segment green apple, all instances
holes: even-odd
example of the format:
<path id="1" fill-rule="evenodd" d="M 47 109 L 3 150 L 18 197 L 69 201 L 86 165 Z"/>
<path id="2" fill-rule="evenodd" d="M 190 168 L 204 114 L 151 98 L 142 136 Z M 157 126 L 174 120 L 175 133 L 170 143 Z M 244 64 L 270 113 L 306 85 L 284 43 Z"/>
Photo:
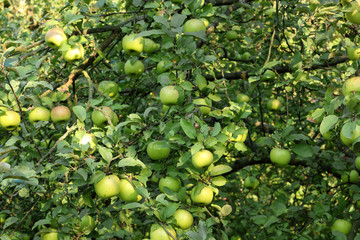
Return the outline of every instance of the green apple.
<path id="1" fill-rule="evenodd" d="M 349 182 L 349 176 L 346 174 L 342 174 L 341 176 L 341 180 L 344 184 L 345 183 Z"/>
<path id="2" fill-rule="evenodd" d="M 355 61 L 358 59 L 359 59 L 360 55 L 360 48 L 352 47 L 347 47 L 346 50 L 347 50 L 347 54 L 350 60 Z"/>
<path id="3" fill-rule="evenodd" d="M 206 27 L 203 21 L 202 21 L 198 19 L 191 19 L 187 21 L 186 21 L 184 25 L 184 33 L 193 32 L 206 31 Z"/>
<path id="4" fill-rule="evenodd" d="M 279 110 L 282 105 L 280 101 L 277 99 L 270 99 L 267 103 L 267 107 L 270 111 L 274 111 Z"/>
<path id="5" fill-rule="evenodd" d="M 291 159 L 291 154 L 289 150 L 278 148 L 273 148 L 270 152 L 270 158 L 271 162 L 281 167 L 284 167 L 288 165 Z"/>
<path id="6" fill-rule="evenodd" d="M 63 57 L 65 61 L 70 62 L 71 62 L 85 58 L 84 57 L 84 47 L 79 43 L 76 44 L 70 47 L 67 51 L 63 51 L 62 54 Z"/>
<path id="7" fill-rule="evenodd" d="M 180 104 L 183 102 L 184 98 L 184 92 L 181 87 L 177 86 L 174 86 L 170 85 L 172 86 L 167 86 L 163 87 L 160 91 L 160 100 L 163 104 L 168 105 L 173 105 Z"/>
<path id="8" fill-rule="evenodd" d="M 115 175 L 109 175 L 107 176 L 106 176 L 98 182 L 94 184 L 94 188 L 96 193 L 98 197 L 103 198 L 108 198 L 119 195 L 121 188 L 120 189 L 121 184 L 120 179 Z"/>
<path id="9" fill-rule="evenodd" d="M 359 137 L 360 137 L 360 125 L 355 124 L 357 125 L 356 126 L 352 133 L 351 138 L 348 138 L 344 136 L 344 131 L 345 127 L 344 129 L 345 124 L 342 128 L 340 132 L 340 138 L 343 143 L 347 146 L 351 146 L 354 141 Z"/>
<path id="10" fill-rule="evenodd" d="M 152 39 L 146 38 L 144 38 L 144 44 L 143 51 L 148 54 L 150 54 L 160 49 L 160 44 L 155 43 Z"/>
<path id="11" fill-rule="evenodd" d="M 154 160 L 158 160 L 165 159 L 169 156 L 170 152 L 170 148 L 168 142 L 164 140 L 160 140 L 162 141 L 154 141 L 147 145 L 147 153 L 150 159 Z"/>
<path id="12" fill-rule="evenodd" d="M 190 228 L 193 223 L 193 217 L 191 213 L 183 209 L 179 209 L 175 211 L 174 216 L 176 223 L 179 227 L 183 229 L 187 229 Z"/>
<path id="13" fill-rule="evenodd" d="M 70 109 L 67 107 L 62 105 L 54 107 L 51 111 L 51 120 L 56 124 L 63 124 L 67 122 L 70 119 L 71 115 Z"/>
<path id="14" fill-rule="evenodd" d="M 130 54 L 134 54 L 143 52 L 144 46 L 144 39 L 141 37 L 136 37 L 136 34 L 130 34 L 125 36 L 124 36 L 122 40 L 122 46 L 125 53 Z"/>
<path id="15" fill-rule="evenodd" d="M 6 130 L 15 130 L 20 124 L 21 120 L 20 116 L 17 112 L 13 111 L 7 111 L 3 114 L 5 115 L 0 115 L 0 126 Z"/>
<path id="16" fill-rule="evenodd" d="M 130 60 L 127 60 L 124 66 L 124 70 L 126 74 L 127 75 L 131 77 L 137 77 L 141 75 L 144 71 L 144 64 L 139 60 L 133 61 L 129 59 Z"/>
<path id="17" fill-rule="evenodd" d="M 354 1 L 354 2 L 349 3 L 352 4 L 346 9 L 350 11 L 351 12 L 346 12 L 345 15 L 346 19 L 352 23 L 356 24 L 360 24 L 360 3 Z"/>
<path id="18" fill-rule="evenodd" d="M 244 60 L 245 61 L 249 60 L 252 56 L 251 53 L 247 52 L 245 52 L 240 56 L 240 60 Z"/>
<path id="19" fill-rule="evenodd" d="M 239 93 L 236 98 L 236 101 L 239 103 L 248 102 L 250 101 L 250 97 L 248 95 L 241 93 Z"/>
<path id="20" fill-rule="evenodd" d="M 49 46 L 54 49 L 58 49 L 60 46 L 62 42 L 67 41 L 67 37 L 63 30 L 63 29 L 58 28 L 54 28 L 49 30 L 48 30 L 45 35 L 45 41 L 47 44 Z"/>
<path id="21" fill-rule="evenodd" d="M 169 71 L 173 65 L 173 62 L 169 60 L 162 60 L 158 62 L 157 66 L 156 70 L 157 68 L 157 73 L 159 74 Z"/>
<path id="22" fill-rule="evenodd" d="M 351 170 L 349 176 L 349 181 L 352 183 L 358 183 L 359 181 L 359 172 L 358 174 L 357 170 Z"/>
<path id="23" fill-rule="evenodd" d="M 276 76 L 275 72 L 271 71 L 273 70 L 267 69 L 261 77 L 261 79 L 260 77 L 261 81 L 267 81 L 274 80 Z"/>
<path id="24" fill-rule="evenodd" d="M 342 91 L 344 96 L 346 96 L 350 94 L 350 93 L 359 92 L 360 92 L 360 77 L 353 77 L 345 81 L 342 87 Z"/>
<path id="25" fill-rule="evenodd" d="M 351 232 L 352 224 L 350 221 L 343 219 L 336 219 L 333 224 L 332 223 L 331 230 L 332 232 L 337 231 L 341 232 L 342 233 L 347 236 Z"/>
<path id="26" fill-rule="evenodd" d="M 95 226 L 95 222 L 94 218 L 87 214 L 81 218 L 80 229 L 81 233 L 85 234 L 83 235 L 88 235 L 94 230 Z"/>
<path id="27" fill-rule="evenodd" d="M 141 200 L 141 195 L 139 195 L 132 184 L 126 179 L 121 179 L 120 182 L 119 186 L 120 188 L 119 196 L 122 201 L 127 202 L 136 202 Z"/>
<path id="28" fill-rule="evenodd" d="M 119 86 L 116 82 L 112 81 L 101 81 L 98 86 L 98 89 L 100 93 L 111 98 L 115 100 L 116 99 L 119 97 Z"/>
<path id="29" fill-rule="evenodd" d="M 36 107 L 30 112 L 29 117 L 29 121 L 32 123 L 36 123 L 40 121 L 49 121 L 50 119 L 51 114 L 49 110 L 47 108 L 43 107 Z"/>
<path id="30" fill-rule="evenodd" d="M 202 150 L 201 150 L 192 156 L 192 161 L 193 165 L 197 168 L 202 168 L 210 165 L 213 161 L 213 153 L 208 150 L 204 149 Z"/>
<path id="31" fill-rule="evenodd" d="M 89 149 L 91 153 L 94 152 L 95 148 L 96 148 L 97 142 L 96 138 L 93 134 L 87 133 L 85 133 L 83 137 L 80 139 L 79 144 L 79 145 L 83 145 L 83 146 L 87 144 L 89 144 Z"/>
<path id="32" fill-rule="evenodd" d="M 360 157 L 357 157 L 355 160 L 355 165 L 356 169 L 360 171 Z"/>
<path id="33" fill-rule="evenodd" d="M 167 233 L 163 228 L 163 227 L 158 224 L 154 224 L 151 226 L 150 233 L 150 240 L 173 240 L 173 238 L 167 234 Z M 167 231 L 176 239 L 176 233 L 174 229 L 170 227 L 166 226 Z"/>
<path id="34" fill-rule="evenodd" d="M 165 187 L 170 189 L 174 191 L 174 192 L 178 192 L 181 187 L 181 183 L 180 179 L 174 177 L 168 176 L 164 178 L 161 178 L 159 182 L 159 187 L 160 191 L 164 193 L 165 192 L 164 189 Z"/>
<path id="35" fill-rule="evenodd" d="M 46 233 L 44 230 L 45 233 L 41 234 L 41 240 L 58 240 L 59 238 L 59 236 L 57 230 L 52 228 L 48 228 L 50 229 L 46 229 Z"/>
<path id="36" fill-rule="evenodd" d="M 206 186 L 201 189 L 200 190 L 198 185 L 197 187 L 194 187 L 191 192 L 191 200 L 196 204 L 203 205 L 207 205 L 211 203 L 213 199 L 213 192 L 211 188 L 207 186 Z"/>
<path id="37" fill-rule="evenodd" d="M 102 128 L 108 125 L 108 121 L 106 117 L 107 115 L 109 118 L 113 125 L 117 125 L 118 121 L 119 121 L 118 116 L 114 113 L 110 107 L 106 106 L 103 106 L 98 109 L 100 110 L 94 110 L 91 117 L 94 124 L 98 127 Z"/>
<path id="38" fill-rule="evenodd" d="M 332 136 L 331 131 L 328 131 L 325 133 L 321 135 L 327 140 L 330 140 L 331 138 L 331 134 Z"/>
<path id="39" fill-rule="evenodd" d="M 258 178 L 257 180 L 254 176 L 251 176 L 247 177 L 244 181 L 244 186 L 247 188 L 256 189 L 258 187 L 259 183 Z"/>
<path id="40" fill-rule="evenodd" d="M 199 106 L 199 110 L 205 115 L 208 115 L 209 114 L 211 110 L 212 102 L 210 99 L 206 98 L 197 98 L 199 99 L 195 99 L 194 98 L 193 103 L 197 105 L 201 105 L 203 106 Z"/>
<path id="41" fill-rule="evenodd" d="M 201 18 L 198 20 L 201 20 L 204 24 L 206 29 L 209 25 L 209 21 L 205 18 Z"/>
<path id="42" fill-rule="evenodd" d="M 236 31 L 232 30 L 226 32 L 226 36 L 227 40 L 232 41 L 237 39 L 238 37 L 238 35 Z"/>

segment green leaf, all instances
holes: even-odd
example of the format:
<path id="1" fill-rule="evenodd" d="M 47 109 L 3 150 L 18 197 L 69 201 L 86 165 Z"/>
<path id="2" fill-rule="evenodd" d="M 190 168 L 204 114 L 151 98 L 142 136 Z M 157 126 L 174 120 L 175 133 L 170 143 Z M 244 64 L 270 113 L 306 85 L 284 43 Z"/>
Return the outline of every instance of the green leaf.
<path id="1" fill-rule="evenodd" d="M 182 26 L 186 17 L 185 15 L 177 14 L 176 14 L 172 16 L 171 19 L 171 25 L 176 28 Z"/>
<path id="2" fill-rule="evenodd" d="M 154 29 L 156 30 L 143 31 L 136 35 L 136 39 L 138 37 L 145 37 L 153 35 L 163 35 L 166 33 L 162 30 L 158 30 Z"/>
<path id="3" fill-rule="evenodd" d="M 276 201 L 272 203 L 271 207 L 273 212 L 274 212 L 275 216 L 279 216 L 287 211 L 286 208 L 285 204 L 284 204 L 280 202 Z"/>
<path id="4" fill-rule="evenodd" d="M 334 127 L 338 120 L 338 117 L 334 115 L 328 115 L 330 116 L 326 116 L 322 121 L 320 125 L 320 133 L 323 135 L 329 131 L 330 129 Z"/>
<path id="5" fill-rule="evenodd" d="M 225 165 L 218 165 L 216 166 L 211 170 L 210 175 L 213 176 L 221 175 L 225 173 L 229 172 L 233 169 L 229 166 Z"/>
<path id="6" fill-rule="evenodd" d="M 94 184 L 98 182 L 103 179 L 106 175 L 104 172 L 98 171 L 90 177 L 89 184 Z"/>
<path id="7" fill-rule="evenodd" d="M 77 117 L 80 121 L 84 122 L 86 118 L 86 110 L 83 106 L 77 105 L 78 106 L 74 106 L 72 109 L 74 113 L 75 113 Z"/>
<path id="8" fill-rule="evenodd" d="M 111 162 L 113 157 L 112 152 L 112 150 L 105 147 L 99 146 L 98 148 L 99 152 L 103 159 L 109 163 Z"/>
<path id="9" fill-rule="evenodd" d="M 32 227 L 32 229 L 34 229 L 38 226 L 40 226 L 50 224 L 50 220 L 48 219 L 42 219 L 36 222 L 35 223 Z"/>
<path id="10" fill-rule="evenodd" d="M 196 135 L 196 131 L 192 123 L 187 121 L 186 120 L 182 118 L 180 121 L 180 125 L 183 130 L 188 137 L 192 139 L 195 139 L 197 134 Z"/>
<path id="11" fill-rule="evenodd" d="M 19 219 L 16 217 L 8 217 L 5 222 L 3 228 L 4 226 L 4 230 L 5 229 L 15 223 L 18 222 Z"/>
<path id="12" fill-rule="evenodd" d="M 300 156 L 305 158 L 309 158 L 313 156 L 314 155 L 313 148 L 307 144 L 305 143 L 299 143 L 301 144 L 296 144 L 292 147 L 292 151 L 296 154 Z"/>
<path id="13" fill-rule="evenodd" d="M 166 19 L 164 17 L 160 16 L 154 16 L 153 18 L 155 22 L 159 23 L 166 27 L 168 30 L 170 27 L 170 26 Z"/>
<path id="14" fill-rule="evenodd" d="M 121 207 L 121 209 L 125 210 L 126 209 L 142 208 L 144 207 L 144 205 L 136 202 L 132 202 L 134 203 L 129 203 Z"/>
<path id="15" fill-rule="evenodd" d="M 119 161 L 118 166 L 119 167 L 124 167 L 141 166 L 142 168 L 146 168 L 146 166 L 143 162 L 138 159 L 135 159 L 131 157 L 127 157 L 129 158 L 125 158 Z"/>
<path id="16" fill-rule="evenodd" d="M 218 176 L 213 178 L 212 179 L 211 181 L 213 185 L 218 186 L 224 186 L 227 182 L 226 178 L 222 176 Z"/>
<path id="17" fill-rule="evenodd" d="M 255 216 L 251 218 L 254 223 L 258 225 L 264 225 L 266 222 L 268 218 L 266 217 L 268 216 L 262 215 L 258 215 L 256 216 Z"/>

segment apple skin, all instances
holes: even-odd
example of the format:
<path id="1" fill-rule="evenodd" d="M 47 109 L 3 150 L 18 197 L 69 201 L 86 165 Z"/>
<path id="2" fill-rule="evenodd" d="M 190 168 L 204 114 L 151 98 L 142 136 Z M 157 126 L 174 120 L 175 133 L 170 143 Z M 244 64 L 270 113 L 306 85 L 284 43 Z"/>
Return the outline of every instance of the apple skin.
<path id="1" fill-rule="evenodd" d="M 357 170 L 351 170 L 349 176 L 349 181 L 352 183 L 358 183 L 359 181 L 359 172 L 358 174 Z"/>
<path id="2" fill-rule="evenodd" d="M 274 111 L 279 110 L 282 104 L 281 103 L 278 99 L 270 99 L 267 103 L 267 107 L 270 111 Z"/>
<path id="3" fill-rule="evenodd" d="M 360 171 L 360 157 L 357 157 L 355 160 L 355 165 L 356 169 Z"/>
<path id="4" fill-rule="evenodd" d="M 213 161 L 213 153 L 208 150 L 205 149 L 201 150 L 194 155 L 193 154 L 192 161 L 193 165 L 197 168 L 199 169 L 205 167 L 205 166 L 209 166 Z"/>
<path id="5" fill-rule="evenodd" d="M 144 38 L 144 44 L 143 51 L 148 54 L 154 53 L 155 52 L 160 49 L 160 44 L 155 43 L 152 39 L 146 38 Z"/>
<path id="6" fill-rule="evenodd" d="M 350 138 L 345 137 L 343 133 L 343 130 L 344 128 L 341 129 L 340 134 L 340 138 L 343 143 L 347 146 L 351 146 L 354 141 L 359 137 L 360 137 L 360 125 L 356 125 L 356 126 L 352 133 L 352 137 Z"/>
<path id="7" fill-rule="evenodd" d="M 6 111 L 4 115 L 0 115 L 0 126 L 6 130 L 11 131 L 11 130 L 15 130 L 20 124 L 21 120 L 20 116 L 17 112 L 13 111 Z"/>
<path id="8" fill-rule="evenodd" d="M 50 232 L 45 233 L 41 235 L 41 240 L 58 240 L 59 238 L 59 237 L 58 233 L 56 229 L 50 228 L 50 230 L 49 228 Z"/>
<path id="9" fill-rule="evenodd" d="M 245 102 L 249 102 L 250 101 L 250 97 L 248 95 L 241 93 L 239 93 L 236 98 L 236 101 L 239 103 Z"/>
<path id="10" fill-rule="evenodd" d="M 122 201 L 127 202 L 136 202 L 141 200 L 141 197 L 136 191 L 132 184 L 126 179 L 121 179 L 120 182 L 119 186 L 120 188 L 119 196 Z"/>
<path id="11" fill-rule="evenodd" d="M 108 198 L 119 195 L 121 188 L 120 189 L 121 184 L 120 179 L 115 175 L 108 175 L 98 182 L 94 184 L 94 188 L 96 193 L 98 197 L 103 198 Z"/>
<path id="12" fill-rule="evenodd" d="M 168 60 L 164 61 L 166 60 L 162 60 L 158 62 L 157 66 L 156 70 L 157 68 L 157 73 L 160 74 L 161 74 L 168 71 L 169 70 L 170 70 L 173 65 L 174 64 L 170 61 Z"/>
<path id="13" fill-rule="evenodd" d="M 198 20 L 201 20 L 204 24 L 206 29 L 209 25 L 209 21 L 205 18 L 201 18 Z"/>
<path id="14" fill-rule="evenodd" d="M 112 125 L 117 125 L 118 121 L 118 119 L 117 115 L 113 112 L 111 108 L 107 106 L 104 106 L 100 107 L 101 111 L 97 110 L 94 110 L 91 117 L 94 124 L 98 127 L 103 128 L 108 125 L 108 121 L 103 112 L 108 116 L 109 116 L 111 121 L 114 124 Z"/>
<path id="15" fill-rule="evenodd" d="M 273 80 L 275 79 L 276 75 L 272 70 L 268 69 L 267 69 L 261 77 L 260 80 L 263 81 L 268 81 Z"/>
<path id="16" fill-rule="evenodd" d="M 208 115 L 211 111 L 211 109 L 212 103 L 210 99 L 198 98 L 199 99 L 194 99 L 193 102 L 194 104 L 199 105 L 205 105 L 203 106 L 199 106 L 199 110 L 205 115 Z M 205 106 L 210 106 L 208 107 Z"/>
<path id="17" fill-rule="evenodd" d="M 150 240 L 173 240 L 173 238 L 167 234 L 167 232 L 158 224 L 154 224 L 151 226 L 150 235 Z M 176 233 L 174 229 L 170 227 L 166 227 L 166 229 L 170 232 L 172 236 L 176 238 Z"/>
<path id="18" fill-rule="evenodd" d="M 238 37 L 238 35 L 236 31 L 232 30 L 228 31 L 226 33 L 226 39 L 230 41 L 236 40 Z"/>
<path id="19" fill-rule="evenodd" d="M 357 2 L 351 2 L 349 8 L 350 11 L 351 9 L 351 12 L 346 12 L 345 14 L 345 18 L 352 23 L 356 24 L 360 24 L 360 4 Z"/>
<path id="20" fill-rule="evenodd" d="M 246 188 L 255 189 L 258 187 L 259 183 L 258 179 L 254 178 L 256 177 L 250 176 L 246 178 L 244 182 L 244 185 Z"/>
<path id="21" fill-rule="evenodd" d="M 71 115 L 70 109 L 67 107 L 62 105 L 54 107 L 51 111 L 51 120 L 56 124 L 63 124 L 67 122 L 70 119 Z"/>
<path id="22" fill-rule="evenodd" d="M 83 234 L 88 235 L 94 230 L 95 226 L 95 222 L 94 218 L 87 214 L 81 218 L 80 229 L 80 230 Z"/>
<path id="23" fill-rule="evenodd" d="M 291 159 L 291 154 L 289 150 L 278 148 L 273 148 L 270 152 L 270 158 L 271 162 L 281 167 L 284 167 L 288 165 Z"/>
<path id="24" fill-rule="evenodd" d="M 130 54 L 134 54 L 143 52 L 144 46 L 144 39 L 141 37 L 135 38 L 136 36 L 136 34 L 131 34 L 124 36 L 122 40 L 122 46 L 125 53 Z"/>
<path id="25" fill-rule="evenodd" d="M 175 219 L 178 226 L 183 229 L 187 229 L 190 228 L 193 223 L 193 217 L 191 213 L 183 209 L 179 209 L 175 211 L 174 216 Z"/>
<path id="26" fill-rule="evenodd" d="M 184 33 L 193 32 L 206 31 L 206 27 L 203 21 L 202 21 L 198 19 L 191 19 L 187 21 L 186 21 L 184 25 Z"/>
<path id="27" fill-rule="evenodd" d="M 63 29 L 58 28 L 54 28 L 49 30 L 48 30 L 45 35 L 45 41 L 47 44 L 49 46 L 54 49 L 58 49 L 60 46 L 62 42 L 67 41 L 67 37 L 63 30 Z"/>
<path id="28" fill-rule="evenodd" d="M 213 192 L 211 188 L 207 186 L 205 186 L 200 192 L 198 195 L 195 195 L 196 189 L 196 187 L 193 188 L 191 192 L 191 200 L 196 204 L 203 205 L 207 205 L 211 203 L 213 199 Z"/>
<path id="29" fill-rule="evenodd" d="M 49 121 L 50 119 L 51 114 L 49 110 L 47 108 L 43 107 L 36 107 L 30 112 L 29 117 L 29 121 L 32 123 L 36 123 L 40 121 Z"/>
<path id="30" fill-rule="evenodd" d="M 342 233 L 347 236 L 351 232 L 352 224 L 350 221 L 343 219 L 336 219 L 332 226 L 331 227 L 331 231 L 338 231 Z"/>
<path id="31" fill-rule="evenodd" d="M 108 96 L 114 100 L 118 98 L 119 96 L 119 86 L 116 82 L 112 81 L 101 81 L 98 86 L 98 89 L 100 93 L 106 96 Z"/>
<path id="32" fill-rule="evenodd" d="M 125 74 L 131 77 L 137 77 L 141 75 L 144 71 L 144 65 L 140 60 L 136 60 L 136 61 L 132 63 L 130 59 L 125 63 L 124 68 Z"/>
<path id="33" fill-rule="evenodd" d="M 183 101 L 184 97 L 184 93 L 181 87 L 175 86 L 164 86 L 160 91 L 160 100 L 162 103 L 163 104 L 168 105 L 172 105 L 181 104 Z"/>
<path id="34" fill-rule="evenodd" d="M 159 184 L 159 188 L 162 193 L 164 193 L 164 187 L 168 188 L 174 191 L 174 192 L 178 192 L 181 187 L 181 183 L 180 179 L 174 177 L 168 176 L 164 178 L 162 178 L 160 179 Z"/>
<path id="35" fill-rule="evenodd" d="M 147 153 L 150 159 L 154 160 L 158 160 L 165 159 L 169 156 L 171 150 L 167 142 L 168 141 L 162 140 L 160 141 L 155 141 L 148 144 L 147 149 Z"/>
<path id="36" fill-rule="evenodd" d="M 359 92 L 360 90 L 360 77 L 353 77 L 345 81 L 342 87 L 342 91 L 344 96 L 346 97 L 349 94 L 353 92 Z"/>
<path id="37" fill-rule="evenodd" d="M 83 45 L 79 43 L 78 43 L 73 46 L 71 46 L 68 50 L 63 52 L 62 55 L 65 61 L 68 62 L 73 62 L 77 60 L 83 59 L 84 57 L 84 53 L 85 51 Z"/>
<path id="38" fill-rule="evenodd" d="M 360 48 L 351 47 L 347 47 L 346 50 L 347 50 L 347 54 L 350 60 L 355 61 L 358 59 L 359 59 L 360 55 Z"/>

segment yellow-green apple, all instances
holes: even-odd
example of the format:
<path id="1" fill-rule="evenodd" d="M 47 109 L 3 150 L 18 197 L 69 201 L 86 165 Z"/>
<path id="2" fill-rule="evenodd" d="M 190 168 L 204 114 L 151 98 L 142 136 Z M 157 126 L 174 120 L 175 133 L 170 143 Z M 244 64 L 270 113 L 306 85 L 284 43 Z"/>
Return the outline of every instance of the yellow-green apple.
<path id="1" fill-rule="evenodd" d="M 160 49 L 160 44 L 155 43 L 152 39 L 146 38 L 144 38 L 144 45 L 143 50 L 144 52 L 149 54 L 154 52 Z"/>
<path id="2" fill-rule="evenodd" d="M 345 81 L 342 87 L 342 91 L 344 96 L 346 97 L 347 95 L 351 93 L 358 92 L 360 91 L 360 77 L 353 77 Z"/>
<path id="3" fill-rule="evenodd" d="M 51 114 L 49 110 L 47 108 L 43 107 L 35 107 L 29 114 L 29 121 L 32 123 L 36 123 L 40 121 L 49 121 L 50 119 Z"/>
<path id="4" fill-rule="evenodd" d="M 144 71 L 144 64 L 139 60 L 132 61 L 130 58 L 129 60 L 127 60 L 124 66 L 124 70 L 126 74 L 127 75 L 131 77 L 137 77 L 141 75 Z"/>
<path id="5" fill-rule="evenodd" d="M 349 181 L 352 183 L 358 183 L 359 181 L 359 172 L 358 174 L 357 170 L 354 170 L 354 169 L 350 171 L 349 177 Z"/>
<path id="6" fill-rule="evenodd" d="M 270 158 L 271 162 L 281 167 L 284 167 L 288 165 L 291 159 L 291 154 L 289 150 L 275 147 L 270 152 Z"/>
<path id="7" fill-rule="evenodd" d="M 186 210 L 182 209 L 179 209 L 175 211 L 174 216 L 176 223 L 179 227 L 183 229 L 186 229 L 190 228 L 193 223 L 193 217 L 191 213 Z"/>
<path id="8" fill-rule="evenodd" d="M 7 130 L 13 130 L 17 128 L 20 124 L 21 120 L 20 116 L 17 112 L 13 111 L 4 111 L 6 112 L 2 115 L 0 115 L 0 123 L 1 127 Z"/>
<path id="9" fill-rule="evenodd" d="M 181 187 L 181 183 L 180 179 L 174 177 L 168 176 L 167 177 L 161 178 L 159 182 L 159 187 L 160 191 L 164 193 L 164 188 L 168 188 L 174 191 L 174 192 L 178 192 Z"/>
<path id="10" fill-rule="evenodd" d="M 119 86 L 116 82 L 112 81 L 101 81 L 98 86 L 98 89 L 100 93 L 111 98 L 115 100 L 116 99 L 119 97 Z"/>
<path id="11" fill-rule="evenodd" d="M 352 144 L 359 136 L 360 138 L 360 125 L 357 125 L 356 123 L 355 129 L 352 131 L 351 136 L 350 138 L 344 136 L 345 127 L 344 129 L 345 124 L 342 128 L 340 132 L 340 138 L 343 143 L 347 146 L 353 145 Z"/>
<path id="12" fill-rule="evenodd" d="M 248 95 L 241 93 L 239 93 L 236 97 L 236 101 L 239 103 L 245 102 L 249 102 L 250 101 L 250 97 Z"/>
<path id="13" fill-rule="evenodd" d="M 159 141 L 154 141 L 148 144 L 147 149 L 147 153 L 151 160 L 159 160 L 164 159 L 168 157 L 170 153 L 170 147 L 167 141 L 163 140 Z"/>
<path id="14" fill-rule="evenodd" d="M 197 187 L 194 187 L 191 192 L 191 200 L 196 204 L 203 205 L 207 205 L 211 203 L 213 199 L 213 191 L 210 187 L 206 186 L 201 189 L 200 190 L 198 185 Z"/>
<path id="15" fill-rule="evenodd" d="M 121 184 L 120 179 L 115 175 L 109 175 L 107 176 L 106 176 L 98 182 L 94 184 L 94 188 L 96 193 L 98 197 L 103 198 L 108 198 L 119 195 L 121 188 L 120 189 Z"/>
<path id="16" fill-rule="evenodd" d="M 127 202 L 135 202 L 140 201 L 142 197 L 137 192 L 132 184 L 126 179 L 121 179 L 120 182 L 120 189 L 119 196 L 122 201 Z"/>
<path id="17" fill-rule="evenodd" d="M 355 1 L 354 1 L 350 3 L 350 6 L 346 9 L 350 12 L 346 12 L 345 15 L 346 19 L 352 23 L 356 24 L 360 24 L 360 3 Z"/>
<path id="18" fill-rule="evenodd" d="M 204 24 L 206 29 L 208 27 L 209 23 L 209 21 L 205 18 L 201 18 L 198 20 L 201 20 Z"/>
<path id="19" fill-rule="evenodd" d="M 261 77 L 261 81 L 267 81 L 274 80 L 276 75 L 275 72 L 271 71 L 273 70 L 267 69 Z"/>
<path id="20" fill-rule="evenodd" d="M 184 92 L 182 88 L 178 86 L 174 86 L 170 85 L 172 86 L 167 86 L 163 87 L 160 91 L 160 100 L 163 104 L 168 105 L 173 105 L 180 104 L 183 102 L 184 98 Z"/>
<path id="21" fill-rule="evenodd" d="M 60 46 L 62 42 L 67 41 L 67 37 L 63 30 L 64 29 L 57 28 L 53 28 L 49 30 L 48 30 L 45 35 L 45 41 L 47 44 L 49 46 L 54 49 L 58 49 Z"/>
<path id="22" fill-rule="evenodd" d="M 247 188 L 256 189 L 259 184 L 258 178 L 257 180 L 254 176 L 250 176 L 246 178 L 244 182 L 244 186 Z"/>
<path id="23" fill-rule="evenodd" d="M 118 116 L 114 113 L 110 107 L 106 106 L 103 106 L 98 109 L 100 110 L 94 110 L 91 117 L 94 124 L 98 127 L 102 128 L 108 125 L 108 122 L 107 117 L 109 118 L 113 125 L 117 125 L 118 121 Z"/>
<path id="24" fill-rule="evenodd" d="M 209 166 L 213 161 L 213 153 L 208 150 L 205 149 L 201 150 L 192 156 L 192 161 L 193 165 L 197 168 L 202 168 L 206 166 Z"/>
<path id="25" fill-rule="evenodd" d="M 74 44 L 76 45 L 69 46 L 71 47 L 67 50 L 62 52 L 62 55 L 65 61 L 70 62 L 71 62 L 85 58 L 84 57 L 84 47 L 79 43 Z"/>
<path id="26" fill-rule="evenodd" d="M 54 107 L 51 111 L 51 120 L 56 124 L 63 124 L 67 122 L 70 119 L 71 115 L 70 109 L 67 107 L 62 105 Z"/>
<path id="27" fill-rule="evenodd" d="M 45 229 L 47 230 L 42 234 L 41 235 L 41 240 L 57 240 L 59 239 L 59 235 L 56 229 L 52 228 Z"/>
<path id="28" fill-rule="evenodd" d="M 238 37 L 238 35 L 236 31 L 232 30 L 226 32 L 226 36 L 227 40 L 232 41 L 237 39 Z"/>
<path id="29" fill-rule="evenodd" d="M 81 219 L 80 227 L 79 229 L 83 235 L 88 235 L 94 230 L 95 226 L 95 221 L 93 217 L 88 214 L 85 214 Z"/>
<path id="30" fill-rule="evenodd" d="M 163 228 L 163 227 L 158 224 L 154 224 L 151 226 L 150 233 L 150 240 L 172 240 L 174 239 L 170 236 L 168 234 Z M 176 233 L 174 229 L 168 226 L 166 226 L 167 231 L 176 239 Z"/>
<path id="31" fill-rule="evenodd" d="M 357 157 L 355 160 L 355 165 L 356 169 L 360 171 L 360 157 Z"/>
<path id="32" fill-rule="evenodd" d="M 360 48 L 352 47 L 347 47 L 346 50 L 347 50 L 347 54 L 350 60 L 355 61 L 358 59 L 359 59 L 360 55 Z"/>
<path id="33" fill-rule="evenodd" d="M 191 19 L 187 21 L 186 21 L 184 25 L 184 33 L 195 32 L 204 31 L 204 32 L 206 31 L 206 27 L 203 21 L 202 21 L 198 19 Z"/>
<path id="34" fill-rule="evenodd" d="M 343 219 L 336 219 L 332 225 L 331 228 L 331 232 L 338 231 L 342 233 L 347 236 L 350 232 L 352 227 L 352 223 L 350 221 Z"/>
<path id="35" fill-rule="evenodd" d="M 130 54 L 140 53 L 143 52 L 144 45 L 144 41 L 143 37 L 136 37 L 136 34 L 130 34 L 125 36 L 124 36 L 122 40 L 122 46 L 125 53 Z"/>
<path id="36" fill-rule="evenodd" d="M 269 110 L 274 111 L 279 110 L 282 105 L 280 101 L 277 99 L 270 99 L 267 103 L 267 107 Z"/>

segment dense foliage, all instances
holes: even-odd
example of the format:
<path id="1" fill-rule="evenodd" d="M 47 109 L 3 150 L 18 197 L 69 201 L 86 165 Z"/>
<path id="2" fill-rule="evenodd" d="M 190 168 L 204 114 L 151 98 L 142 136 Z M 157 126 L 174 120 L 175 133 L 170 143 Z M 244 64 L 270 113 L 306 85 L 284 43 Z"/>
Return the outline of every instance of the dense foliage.
<path id="1" fill-rule="evenodd" d="M 166 239 L 190 239 L 194 240 L 217 239 L 360 239 L 357 233 L 360 226 L 360 189 L 359 182 L 360 159 L 356 160 L 360 145 L 360 122 L 357 118 L 360 104 L 360 80 L 353 77 L 358 75 L 360 8 L 357 1 L 319 0 L 241 0 L 151 0 L 85 0 L 55 1 L 8 0 L 0 2 L 0 126 L 0 239 Z M 51 40 L 49 29 L 55 29 L 61 40 Z M 72 115 L 63 110 L 53 110 L 57 106 L 66 106 Z M 36 107 L 40 113 L 30 114 Z"/>

